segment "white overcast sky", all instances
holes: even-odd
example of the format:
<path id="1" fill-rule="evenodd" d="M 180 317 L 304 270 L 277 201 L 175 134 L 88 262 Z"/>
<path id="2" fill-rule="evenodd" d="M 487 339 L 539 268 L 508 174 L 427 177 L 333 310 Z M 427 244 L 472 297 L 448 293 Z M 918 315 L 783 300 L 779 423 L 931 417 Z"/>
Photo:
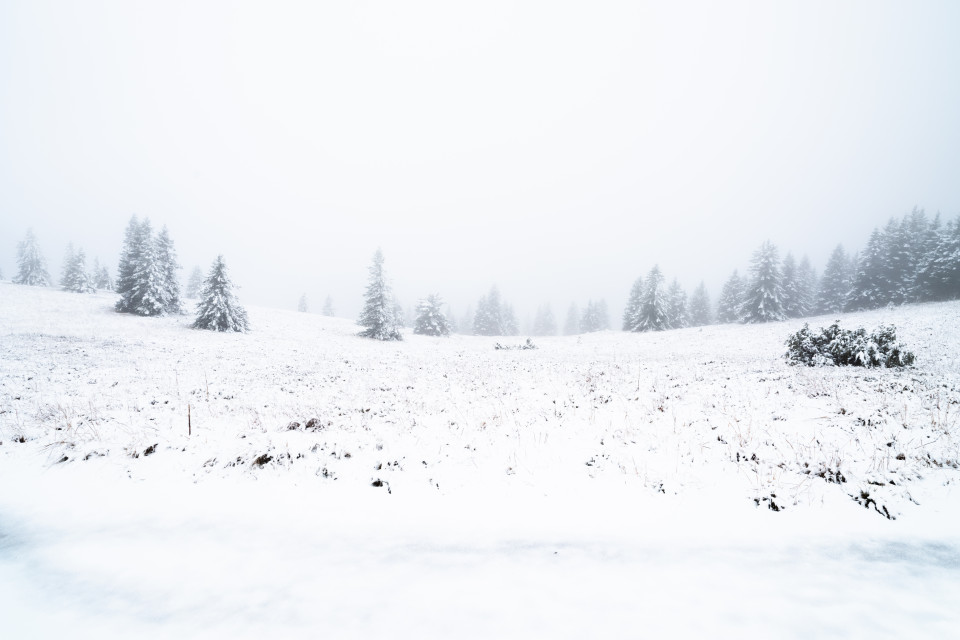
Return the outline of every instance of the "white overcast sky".
<path id="1" fill-rule="evenodd" d="M 11 278 L 17 242 L 32 225 L 55 275 L 70 240 L 115 267 L 125 225 L 133 213 L 169 227 L 187 274 L 223 252 L 245 302 L 293 309 L 304 291 L 317 311 L 329 293 L 343 316 L 358 313 L 371 255 L 381 246 L 399 298 L 407 305 L 431 291 L 446 296 L 458 316 L 495 282 L 523 316 L 548 301 L 560 320 L 570 302 L 604 297 L 618 315 L 633 279 L 656 263 L 690 291 L 702 278 L 715 294 L 733 268 L 745 269 L 751 252 L 766 239 L 821 266 L 837 242 L 857 251 L 872 228 L 917 206 L 954 218 L 960 210 L 960 2 L 639 2 L 379 2 L 176 2 L 3 0 L 0 4 L 0 269 Z"/>

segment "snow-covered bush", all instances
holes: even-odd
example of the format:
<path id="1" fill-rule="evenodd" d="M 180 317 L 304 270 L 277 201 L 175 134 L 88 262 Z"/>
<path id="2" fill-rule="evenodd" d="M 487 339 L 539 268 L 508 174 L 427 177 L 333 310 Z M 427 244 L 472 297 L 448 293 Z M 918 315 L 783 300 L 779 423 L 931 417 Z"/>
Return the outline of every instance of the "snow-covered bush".
<path id="1" fill-rule="evenodd" d="M 914 354 L 904 349 L 897 339 L 895 327 L 891 325 L 881 326 L 869 334 L 863 327 L 853 330 L 841 329 L 836 322 L 826 328 L 822 328 L 817 332 L 811 330 L 807 324 L 800 330 L 788 337 L 786 342 L 787 350 L 785 356 L 789 362 L 811 366 L 833 365 L 838 366 L 890 367 L 903 367 L 912 365 L 915 358 Z"/>

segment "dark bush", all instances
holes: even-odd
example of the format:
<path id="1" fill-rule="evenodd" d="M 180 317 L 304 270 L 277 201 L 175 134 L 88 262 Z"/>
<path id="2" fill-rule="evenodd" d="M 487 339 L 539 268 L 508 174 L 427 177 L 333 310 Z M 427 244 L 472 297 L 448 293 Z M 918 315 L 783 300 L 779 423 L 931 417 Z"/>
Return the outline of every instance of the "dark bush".
<path id="1" fill-rule="evenodd" d="M 810 330 L 809 325 L 805 324 L 803 328 L 788 338 L 786 342 L 787 350 L 785 357 L 792 363 L 814 366 L 832 365 L 836 366 L 899 367 L 911 366 L 914 362 L 914 354 L 904 349 L 897 340 L 895 326 L 881 326 L 868 335 L 863 327 L 853 330 L 841 329 L 836 322 L 827 328 L 821 328 L 818 332 Z"/>

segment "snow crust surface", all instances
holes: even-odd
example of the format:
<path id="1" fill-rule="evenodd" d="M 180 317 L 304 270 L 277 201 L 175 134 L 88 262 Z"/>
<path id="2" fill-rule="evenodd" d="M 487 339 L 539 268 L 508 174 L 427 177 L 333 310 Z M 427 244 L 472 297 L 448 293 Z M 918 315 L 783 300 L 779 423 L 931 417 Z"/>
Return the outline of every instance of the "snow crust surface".
<path id="1" fill-rule="evenodd" d="M 113 313 L 113 296 L 74 294 L 0 282 L 0 634 L 4 637 L 254 637 L 266 634 L 287 637 L 744 637 L 950 637 L 960 626 L 960 502 L 957 495 L 960 397 L 960 303 L 931 304 L 844 315 L 843 327 L 896 324 L 900 340 L 917 355 L 917 367 L 901 370 L 792 367 L 783 360 L 783 340 L 803 322 L 717 326 L 644 334 L 603 332 L 576 337 L 536 338 L 537 350 L 493 349 L 512 338 L 415 336 L 388 343 L 359 338 L 353 322 L 309 314 L 250 308 L 251 334 L 218 334 L 188 329 L 189 317 L 143 318 Z M 836 318 L 807 319 L 816 328 Z"/>

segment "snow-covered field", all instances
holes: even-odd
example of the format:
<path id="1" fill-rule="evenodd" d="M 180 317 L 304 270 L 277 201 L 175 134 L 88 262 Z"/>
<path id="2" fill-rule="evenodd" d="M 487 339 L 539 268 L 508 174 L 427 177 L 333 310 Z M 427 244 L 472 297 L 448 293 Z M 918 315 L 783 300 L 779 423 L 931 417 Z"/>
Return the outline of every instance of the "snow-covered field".
<path id="1" fill-rule="evenodd" d="M 917 354 L 917 367 L 901 371 L 790 367 L 782 358 L 784 340 L 802 321 L 758 326 L 718 326 L 650 334 L 605 333 L 535 339 L 536 350 L 495 350 L 493 344 L 520 345 L 521 338 L 407 336 L 400 344 L 359 339 L 351 321 L 250 307 L 252 333 L 227 335 L 189 330 L 189 317 L 150 319 L 112 313 L 113 296 L 88 296 L 0 283 L 0 636 L 5 637 L 633 637 L 957 637 L 960 621 L 960 303 L 915 306 L 842 316 L 843 327 L 895 323 L 902 341 Z"/>

